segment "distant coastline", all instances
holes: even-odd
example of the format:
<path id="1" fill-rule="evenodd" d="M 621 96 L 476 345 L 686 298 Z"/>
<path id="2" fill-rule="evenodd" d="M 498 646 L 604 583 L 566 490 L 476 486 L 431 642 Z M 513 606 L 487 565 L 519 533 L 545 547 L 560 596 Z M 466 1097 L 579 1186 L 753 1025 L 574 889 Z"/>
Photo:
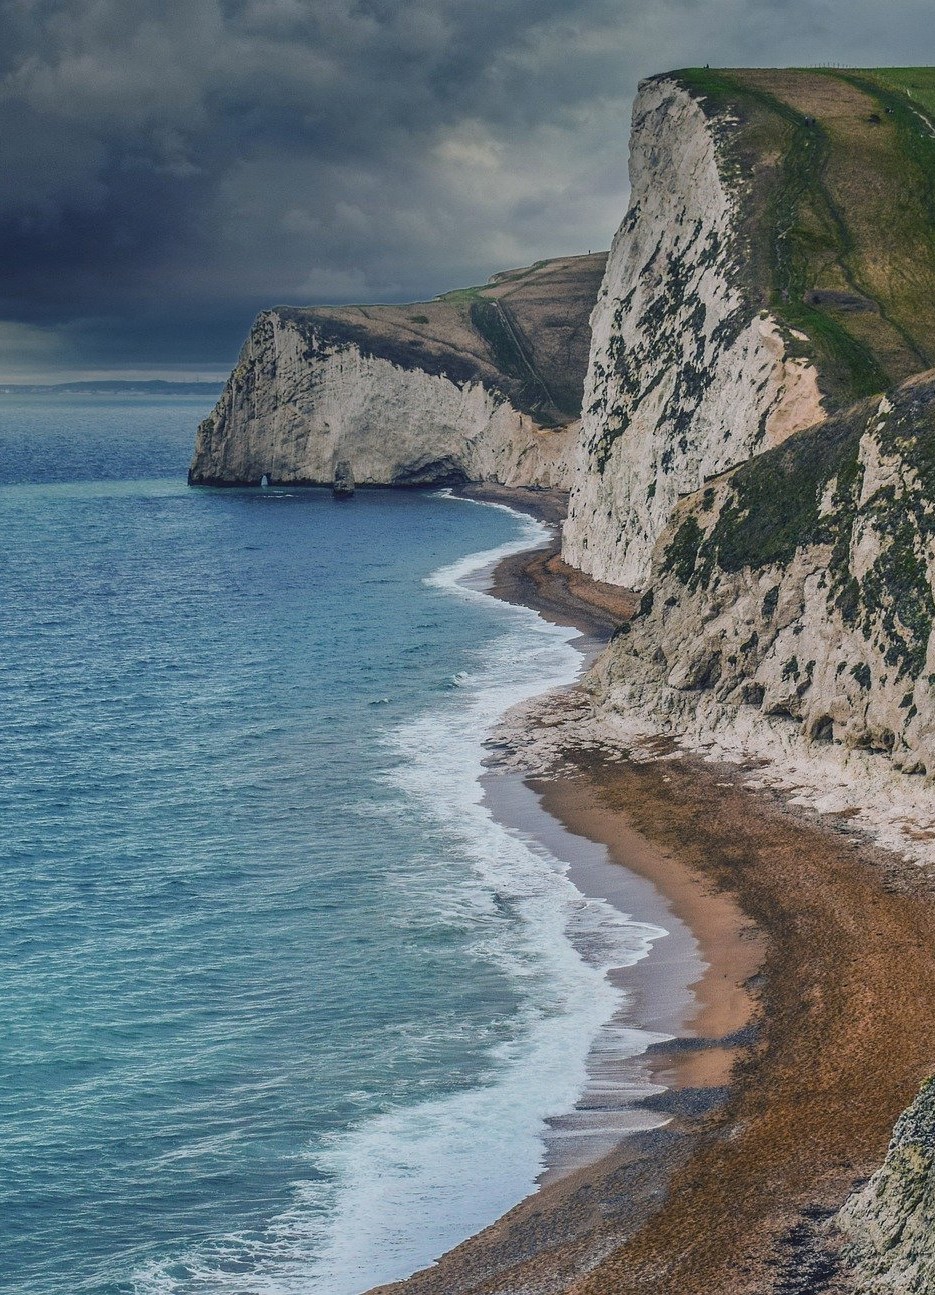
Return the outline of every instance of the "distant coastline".
<path id="1" fill-rule="evenodd" d="M 0 396 L 14 396 L 38 394 L 91 396 L 100 395 L 134 395 L 165 396 L 182 395 L 218 397 L 225 386 L 222 381 L 206 381 L 177 382 L 162 380 L 109 380 L 105 381 L 83 381 L 49 384 L 0 383 Z"/>

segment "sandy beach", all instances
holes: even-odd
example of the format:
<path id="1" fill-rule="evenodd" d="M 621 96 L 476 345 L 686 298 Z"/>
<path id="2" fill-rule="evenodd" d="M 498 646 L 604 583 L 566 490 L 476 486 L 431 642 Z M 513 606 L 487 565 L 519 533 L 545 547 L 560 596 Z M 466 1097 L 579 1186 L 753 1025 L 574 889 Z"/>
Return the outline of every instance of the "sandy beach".
<path id="1" fill-rule="evenodd" d="M 601 893 L 607 876 L 587 878 L 588 847 L 600 846 L 625 880 L 608 898 L 625 909 L 638 898 L 650 908 L 635 914 L 673 931 L 624 976 L 638 1022 L 677 1037 L 643 1057 L 644 1075 L 666 1090 L 644 1100 L 645 1108 L 671 1117 L 665 1125 L 625 1135 L 613 1149 L 580 1169 L 547 1175 L 541 1189 L 492 1226 L 407 1282 L 382 1289 L 395 1295 L 454 1295 L 461 1292 L 693 1295 L 850 1290 L 827 1219 L 882 1160 L 894 1122 L 935 1065 L 935 906 L 920 874 L 895 856 L 873 847 L 844 820 L 834 823 L 787 804 L 780 794 L 744 787 L 740 770 L 661 749 L 655 759 L 633 760 L 570 746 L 562 776 L 527 781 L 518 793 L 516 775 L 490 775 L 487 799 L 501 820 L 529 832 L 536 816 L 581 846 L 580 872 L 571 876 L 585 893 Z M 619 589 L 610 605 L 579 575 L 571 588 L 554 546 L 500 565 L 493 592 L 580 627 L 595 645 L 608 635 L 621 607 Z M 509 502 L 552 520 L 562 503 L 524 492 Z"/>
<path id="2" fill-rule="evenodd" d="M 539 782 L 497 772 L 485 779 L 485 802 L 500 822 L 546 846 L 551 856 L 567 863 L 569 877 L 583 894 L 608 901 L 618 911 L 666 932 L 640 961 L 611 972 L 611 979 L 626 995 L 617 1023 L 630 1035 L 634 1028 L 660 1039 L 632 1058 L 613 1048 L 614 1028 L 592 1054 L 589 1083 L 575 1110 L 552 1122 L 556 1136 L 547 1138 L 545 1184 L 615 1148 L 623 1134 L 664 1123 L 674 1106 L 715 1102 L 728 1078 L 737 1043 L 752 1019 L 756 1003 L 746 983 L 757 971 L 764 949 L 732 896 L 707 890 L 674 857 L 619 821 L 585 779 Z"/>

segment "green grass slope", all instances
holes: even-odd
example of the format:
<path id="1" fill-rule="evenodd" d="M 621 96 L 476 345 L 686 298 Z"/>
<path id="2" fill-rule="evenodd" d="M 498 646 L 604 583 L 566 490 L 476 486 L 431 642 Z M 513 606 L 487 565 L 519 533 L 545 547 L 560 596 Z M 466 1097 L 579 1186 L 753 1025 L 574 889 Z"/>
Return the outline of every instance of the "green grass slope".
<path id="1" fill-rule="evenodd" d="M 278 314 L 331 342 L 355 344 L 364 352 L 399 365 L 445 375 L 460 384 L 477 381 L 502 392 L 516 408 L 532 416 L 542 427 L 566 424 L 579 416 L 590 345 L 589 317 L 595 303 L 605 267 L 606 252 L 541 261 L 529 267 L 497 274 L 485 285 L 455 290 L 429 302 L 413 304 L 308 308 L 279 307 Z"/>
<path id="2" fill-rule="evenodd" d="M 786 323 L 793 347 L 815 359 L 829 404 L 840 408 L 935 365 L 935 68 L 879 69 L 687 69 L 673 74 L 695 94 L 718 125 L 724 162 L 744 191 L 745 264 L 740 272 L 753 301 Z"/>

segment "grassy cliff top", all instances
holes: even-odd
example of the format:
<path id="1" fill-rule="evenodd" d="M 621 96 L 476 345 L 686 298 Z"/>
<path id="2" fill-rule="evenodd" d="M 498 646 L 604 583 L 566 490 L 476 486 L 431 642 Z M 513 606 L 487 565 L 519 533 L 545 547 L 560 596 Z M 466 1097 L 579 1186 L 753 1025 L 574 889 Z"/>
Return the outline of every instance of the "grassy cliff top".
<path id="1" fill-rule="evenodd" d="M 579 416 L 590 345 L 589 316 L 596 301 L 606 262 L 606 252 L 541 261 L 530 267 L 498 273 L 485 285 L 452 291 L 432 301 L 415 304 L 278 309 L 277 313 L 335 343 L 350 342 L 367 353 L 406 367 L 417 367 L 462 382 L 480 381 L 500 391 L 518 408 L 546 427 L 565 424 Z"/>
<path id="2" fill-rule="evenodd" d="M 743 193 L 748 257 L 739 271 L 754 303 L 773 311 L 788 327 L 794 346 L 817 361 L 828 403 L 839 408 L 935 365 L 935 68 L 878 68 L 872 69 L 684 69 L 671 75 L 697 95 L 707 113 L 719 123 L 723 162 Z"/>

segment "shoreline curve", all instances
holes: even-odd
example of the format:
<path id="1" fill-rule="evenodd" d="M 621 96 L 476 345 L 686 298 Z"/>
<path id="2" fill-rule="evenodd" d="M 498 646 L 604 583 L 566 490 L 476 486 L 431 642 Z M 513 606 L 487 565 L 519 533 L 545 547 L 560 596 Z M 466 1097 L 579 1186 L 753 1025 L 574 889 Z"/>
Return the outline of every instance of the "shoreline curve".
<path id="1" fill-rule="evenodd" d="M 761 941 L 762 968 L 744 988 L 756 996 L 756 1029 L 735 1036 L 729 1085 L 717 1086 L 718 1102 L 673 1102 L 673 1119 L 665 1126 L 628 1135 L 611 1154 L 546 1184 L 496 1223 L 404 1282 L 378 1288 L 382 1295 L 492 1295 L 503 1290 L 582 1295 L 751 1295 L 773 1291 L 809 1272 L 820 1273 L 827 1292 L 851 1290 L 829 1218 L 884 1157 L 893 1124 L 932 1067 L 928 1041 L 935 1027 L 935 971 L 927 954 L 935 939 L 935 905 L 919 872 L 850 829 L 792 804 L 762 776 L 756 791 L 743 784 L 744 767 L 704 761 L 668 746 L 637 758 L 574 741 L 574 716 L 565 726 L 566 762 L 587 793 L 605 836 L 625 823 L 696 875 L 699 892 L 728 897 L 743 915 L 748 938 Z M 599 644 L 622 618 L 619 589 L 610 605 L 585 577 L 568 578 L 554 546 L 512 558 L 498 567 L 491 592 L 579 626 Z M 563 501 L 539 491 L 473 488 L 471 493 L 558 522 Z M 581 830 L 580 805 L 569 804 L 569 778 L 526 781 L 554 816 Z M 903 972 L 895 985 L 891 969 L 897 959 Z"/>

